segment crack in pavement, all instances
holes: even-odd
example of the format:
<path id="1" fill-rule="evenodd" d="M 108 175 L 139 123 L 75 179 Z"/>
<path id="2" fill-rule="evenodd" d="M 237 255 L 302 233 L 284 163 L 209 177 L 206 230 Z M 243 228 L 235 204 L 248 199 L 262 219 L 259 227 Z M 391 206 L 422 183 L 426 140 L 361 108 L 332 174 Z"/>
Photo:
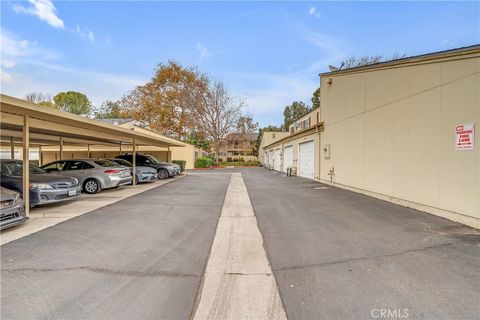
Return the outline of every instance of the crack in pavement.
<path id="1" fill-rule="evenodd" d="M 411 249 L 405 250 L 401 252 L 389 254 L 385 254 L 376 256 L 350 258 L 346 259 L 327 262 L 298 266 L 283 267 L 279 268 L 274 268 L 273 271 L 283 271 L 299 269 L 321 267 L 352 262 L 368 260 L 372 260 L 381 258 L 385 258 L 399 256 L 410 253 L 426 251 L 443 247 L 462 244 L 470 244 L 463 242 L 454 242 L 450 243 L 444 243 L 417 249 Z"/>
<path id="2" fill-rule="evenodd" d="M 18 273 L 19 272 L 51 272 L 74 271 L 90 271 L 90 272 L 106 274 L 110 275 L 134 277 L 157 277 L 180 278 L 199 278 L 202 276 L 195 274 L 186 274 L 164 271 L 154 271 L 150 272 L 140 271 L 116 270 L 109 269 L 105 268 L 86 266 L 80 266 L 78 267 L 54 268 L 29 268 L 7 269 L 1 269 L 2 272 Z"/>
<path id="3" fill-rule="evenodd" d="M 270 273 L 249 273 L 231 272 L 225 272 L 224 275 L 241 276 L 271 276 L 274 274 Z"/>

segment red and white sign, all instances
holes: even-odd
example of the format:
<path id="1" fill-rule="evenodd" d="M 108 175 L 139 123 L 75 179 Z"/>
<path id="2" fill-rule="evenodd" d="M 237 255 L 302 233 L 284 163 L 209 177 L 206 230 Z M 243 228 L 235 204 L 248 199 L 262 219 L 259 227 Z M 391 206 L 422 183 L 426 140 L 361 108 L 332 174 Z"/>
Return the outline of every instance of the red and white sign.
<path id="1" fill-rule="evenodd" d="M 469 124 L 465 124 L 457 125 L 455 129 L 456 133 L 455 143 L 456 145 L 455 147 L 457 151 L 470 150 L 474 150 L 474 125 L 475 124 L 471 123 Z"/>

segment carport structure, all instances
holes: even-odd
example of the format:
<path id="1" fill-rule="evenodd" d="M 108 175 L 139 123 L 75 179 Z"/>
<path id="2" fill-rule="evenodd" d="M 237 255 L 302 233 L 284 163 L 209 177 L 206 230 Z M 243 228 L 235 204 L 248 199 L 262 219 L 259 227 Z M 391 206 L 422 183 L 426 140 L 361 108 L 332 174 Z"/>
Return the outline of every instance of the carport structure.
<path id="1" fill-rule="evenodd" d="M 123 146 L 132 150 L 134 155 L 138 146 L 180 147 L 184 145 L 169 140 L 147 135 L 141 133 L 69 113 L 56 110 L 48 107 L 44 107 L 19 99 L 1 94 L 0 99 L 0 126 L 1 146 L 9 145 L 11 149 L 11 158 L 14 159 L 14 146 L 21 144 L 23 151 L 23 198 L 27 215 L 29 214 L 30 201 L 29 196 L 29 175 L 30 147 L 35 146 L 41 150 L 41 146 L 58 146 L 60 151 L 60 161 L 62 158 L 64 145 L 75 145 L 82 146 L 101 145 L 118 146 L 120 152 Z M 133 174 L 136 170 L 135 155 L 133 157 Z M 135 178 L 132 182 L 135 186 Z"/>

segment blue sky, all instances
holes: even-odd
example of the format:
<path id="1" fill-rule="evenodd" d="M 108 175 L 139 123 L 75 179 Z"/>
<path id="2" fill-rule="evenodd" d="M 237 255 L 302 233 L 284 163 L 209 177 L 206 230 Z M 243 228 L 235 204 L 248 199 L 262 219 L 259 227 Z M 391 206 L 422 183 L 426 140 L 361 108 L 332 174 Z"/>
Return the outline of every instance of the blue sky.
<path id="1" fill-rule="evenodd" d="M 61 91 L 72 90 L 83 92 L 98 106 L 106 99 L 116 100 L 136 86 L 149 80 L 157 64 L 173 59 L 185 65 L 195 65 L 202 71 L 225 83 L 236 96 L 246 98 L 248 110 L 262 126 L 282 123 L 283 108 L 297 99 L 310 103 L 311 94 L 319 83 L 318 73 L 327 71 L 329 64 L 339 65 L 342 60 L 351 56 L 374 55 L 391 56 L 396 53 L 412 55 L 437 51 L 480 43 L 480 2 L 163 2 L 157 1 L 143 2 L 127 1 L 79 2 L 69 1 L 29 0 L 29 1 L 1 1 L 1 93 L 21 97 L 30 92 L 43 92 L 53 95 Z"/>

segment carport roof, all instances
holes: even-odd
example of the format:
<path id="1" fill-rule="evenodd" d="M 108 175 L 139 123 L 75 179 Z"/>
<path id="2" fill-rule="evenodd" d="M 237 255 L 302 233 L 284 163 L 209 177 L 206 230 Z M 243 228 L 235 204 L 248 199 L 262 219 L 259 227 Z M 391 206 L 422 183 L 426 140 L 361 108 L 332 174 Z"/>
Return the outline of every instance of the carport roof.
<path id="1" fill-rule="evenodd" d="M 64 143 L 81 145 L 90 144 L 132 144 L 134 138 L 137 145 L 165 147 L 181 147 L 185 145 L 171 140 L 144 134 L 138 132 L 69 113 L 37 105 L 26 101 L 2 94 L 0 97 L 0 110 L 1 116 L 0 120 L 2 141 L 12 138 L 21 138 L 24 120 L 24 116 L 30 117 L 30 139 L 32 144 L 47 145 L 58 144 L 61 136 Z"/>

